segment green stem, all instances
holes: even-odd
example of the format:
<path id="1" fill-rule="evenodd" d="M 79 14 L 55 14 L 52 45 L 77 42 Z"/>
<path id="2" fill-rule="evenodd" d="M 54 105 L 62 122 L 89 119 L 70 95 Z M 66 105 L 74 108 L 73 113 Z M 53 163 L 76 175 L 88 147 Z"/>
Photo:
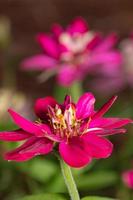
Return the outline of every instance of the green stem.
<path id="1" fill-rule="evenodd" d="M 71 168 L 61 159 L 60 158 L 60 163 L 61 169 L 65 182 L 66 185 L 68 189 L 71 199 L 72 200 L 80 200 L 79 194 L 74 180 L 72 175 Z"/>
<path id="2" fill-rule="evenodd" d="M 62 102 L 64 101 L 64 97 L 68 94 L 69 96 L 68 88 L 66 87 L 64 87 L 60 85 L 56 84 L 54 90 L 54 96 L 57 101 L 61 103 Z"/>
<path id="3" fill-rule="evenodd" d="M 70 94 L 74 102 L 76 102 L 82 94 L 83 93 L 82 90 L 81 82 L 76 82 L 72 85 L 71 86 L 68 91 L 69 91 Z"/>
<path id="4" fill-rule="evenodd" d="M 82 94 L 83 92 L 81 84 L 81 82 L 77 82 L 73 83 L 70 87 L 64 87 L 60 85 L 56 85 L 55 88 L 54 95 L 56 99 L 60 102 L 63 102 L 65 95 L 70 95 L 72 98 L 73 102 L 77 102 L 77 101 Z"/>

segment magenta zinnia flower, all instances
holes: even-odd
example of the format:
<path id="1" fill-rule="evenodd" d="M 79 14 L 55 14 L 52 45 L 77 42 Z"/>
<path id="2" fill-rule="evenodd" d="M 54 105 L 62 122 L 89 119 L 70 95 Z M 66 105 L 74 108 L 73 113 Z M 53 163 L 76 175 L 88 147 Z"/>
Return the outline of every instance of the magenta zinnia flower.
<path id="1" fill-rule="evenodd" d="M 96 71 L 100 69 L 109 73 L 116 73 L 118 67 L 121 61 L 121 57 L 119 52 L 113 49 L 113 47 L 116 43 L 117 39 L 115 34 L 110 34 L 108 37 L 104 38 L 98 33 L 94 33 L 93 31 L 89 30 L 87 23 L 83 18 L 79 17 L 73 20 L 71 24 L 64 29 L 58 24 L 52 25 L 52 33 L 50 34 L 41 33 L 37 35 L 37 40 L 43 49 L 44 53 L 36 55 L 25 60 L 21 63 L 22 69 L 29 70 L 39 70 L 43 71 L 43 70 L 51 72 L 57 74 L 57 81 L 62 85 L 67 86 L 71 85 L 74 81 L 78 80 L 82 80 L 90 71 L 95 69 Z M 94 67 L 98 66 L 98 68 Z"/>
<path id="2" fill-rule="evenodd" d="M 123 182 L 124 182 L 126 186 L 132 189 L 133 189 L 133 170 L 127 170 L 129 171 L 125 171 L 122 175 Z"/>
<path id="3" fill-rule="evenodd" d="M 10 160 L 18 161 L 19 162 L 28 160 L 38 155 L 44 155 L 50 153 L 55 146 L 58 150 L 60 155 L 67 164 L 73 167 L 82 167 L 90 163 L 94 159 L 106 158 L 110 156 L 112 152 L 113 146 L 111 142 L 103 136 L 112 135 L 118 133 L 125 133 L 125 129 L 121 127 L 133 121 L 129 119 L 112 118 L 108 118 L 102 117 L 109 109 L 112 105 L 116 99 L 116 97 L 112 97 L 102 108 L 97 111 L 94 110 L 94 106 L 95 100 L 94 95 L 88 92 L 81 96 L 76 104 L 72 102 L 70 96 L 66 96 L 63 104 L 58 104 L 55 99 L 51 97 L 47 97 L 43 98 L 37 100 L 35 104 L 35 113 L 39 119 L 35 122 L 31 122 L 10 109 L 9 108 L 9 112 L 14 121 L 20 128 L 20 129 L 13 131 L 5 131 L 0 133 L 0 139 L 6 141 L 18 141 L 27 140 L 21 146 L 14 150 L 10 152 L 5 154 L 5 159 Z"/>

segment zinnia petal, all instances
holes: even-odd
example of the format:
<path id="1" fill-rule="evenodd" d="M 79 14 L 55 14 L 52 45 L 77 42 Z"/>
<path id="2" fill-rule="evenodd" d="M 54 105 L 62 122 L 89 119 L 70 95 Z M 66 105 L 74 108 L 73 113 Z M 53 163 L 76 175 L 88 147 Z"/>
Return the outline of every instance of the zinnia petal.
<path id="1" fill-rule="evenodd" d="M 96 119 L 91 121 L 90 123 L 90 127 L 93 128 L 93 127 L 106 128 L 110 129 L 119 128 L 126 125 L 130 123 L 133 123 L 133 120 L 126 118 L 98 118 Z"/>
<path id="2" fill-rule="evenodd" d="M 49 105 L 51 107 L 56 107 L 54 106 L 58 103 L 57 102 L 53 97 L 49 96 L 48 96 L 44 98 L 40 98 L 36 100 L 34 107 L 35 112 L 38 117 L 43 120 L 47 120 L 49 118 L 47 114 L 48 113 L 48 109 Z"/>
<path id="3" fill-rule="evenodd" d="M 43 154 L 43 155 L 49 153 L 51 150 L 52 152 L 53 144 L 50 140 L 43 138 L 38 139 L 34 137 L 32 137 L 32 138 L 28 140 L 22 145 L 14 150 L 9 152 L 5 154 L 5 159 L 7 160 L 11 160 L 15 161 L 20 162 L 26 161 L 34 157 L 35 156 Z"/>
<path id="4" fill-rule="evenodd" d="M 57 38 L 58 38 L 63 31 L 63 29 L 60 24 L 56 24 L 58 23 L 52 25 L 52 31 Z"/>
<path id="5" fill-rule="evenodd" d="M 112 48 L 116 43 L 118 39 L 118 37 L 115 33 L 111 33 L 111 34 L 106 37 L 106 38 L 102 40 L 100 44 L 97 46 L 95 50 L 97 51 L 95 52 L 101 52 L 106 51 Z"/>
<path id="6" fill-rule="evenodd" d="M 71 97 L 72 96 L 66 95 L 64 101 L 63 106 L 66 108 L 71 102 Z"/>
<path id="7" fill-rule="evenodd" d="M 61 156 L 66 163 L 72 167 L 79 168 L 84 166 L 90 163 L 91 162 L 91 158 L 86 152 L 86 143 L 79 137 L 75 137 L 71 139 L 68 143 L 64 142 L 61 142 L 59 145 L 59 151 Z"/>
<path id="8" fill-rule="evenodd" d="M 95 119 L 103 116 L 110 108 L 113 104 L 117 98 L 117 96 L 113 96 L 110 100 L 109 98 L 109 101 L 104 104 L 93 116 L 92 118 Z"/>
<path id="9" fill-rule="evenodd" d="M 94 107 L 95 99 L 93 95 L 94 94 L 87 92 L 89 93 L 86 93 L 80 97 L 76 105 L 76 115 L 77 119 L 83 119 L 90 116 L 94 111 Z"/>
<path id="10" fill-rule="evenodd" d="M 116 51 L 112 51 L 106 52 L 97 53 L 94 51 L 91 56 L 92 57 L 88 57 L 89 61 L 88 59 L 89 65 L 97 65 L 99 68 L 99 64 L 100 65 L 105 65 L 104 69 L 105 68 L 107 63 L 107 66 L 109 62 L 114 64 L 115 63 L 116 63 L 116 67 L 121 64 L 122 58 L 120 53 Z M 98 69 L 100 72 L 102 68 L 104 66 L 100 66 L 101 68 L 101 69 Z M 107 70 L 111 71 L 110 69 Z"/>
<path id="11" fill-rule="evenodd" d="M 84 142 L 86 143 L 86 154 L 88 150 L 88 154 L 91 156 L 93 157 L 91 158 L 106 158 L 110 156 L 112 152 L 113 148 L 113 144 L 108 140 L 104 138 L 88 133 L 89 134 L 85 134 L 83 137 Z"/>
<path id="12" fill-rule="evenodd" d="M 75 80 L 79 79 L 79 73 L 77 69 L 74 65 L 70 64 L 63 64 L 60 69 L 58 73 L 57 81 L 62 85 L 67 87 L 71 85 Z"/>
<path id="13" fill-rule="evenodd" d="M 54 69 L 57 63 L 58 62 L 54 59 L 48 56 L 41 54 L 37 55 L 36 55 L 32 57 L 25 59 L 21 64 L 21 68 L 25 70 L 39 70 L 50 69 L 48 70 Z"/>
<path id="14" fill-rule="evenodd" d="M 40 44 L 45 51 L 48 55 L 54 57 L 54 58 L 58 58 L 59 56 L 59 50 L 58 46 L 56 42 L 53 38 L 48 35 L 44 34 L 38 34 L 37 37 L 37 39 Z"/>
<path id="15" fill-rule="evenodd" d="M 32 136 L 32 135 L 20 129 L 12 131 L 6 131 L 0 132 L 0 140 L 5 141 L 16 141 L 14 142 L 24 140 Z"/>
<path id="16" fill-rule="evenodd" d="M 83 33 L 87 31 L 88 31 L 88 26 L 86 21 L 81 17 L 78 17 L 74 19 L 70 25 L 70 27 L 69 25 L 67 30 L 72 34 L 79 33 Z"/>
<path id="17" fill-rule="evenodd" d="M 89 132 L 90 133 L 92 133 L 99 136 L 106 136 L 118 134 L 122 134 L 126 133 L 126 129 L 102 129 L 100 130 L 101 129 Z"/>
<path id="18" fill-rule="evenodd" d="M 40 127 L 39 127 L 34 123 L 26 119 L 17 113 L 10 109 L 8 110 L 12 118 L 17 125 L 25 131 L 31 133 L 31 134 L 35 134 L 39 136 L 43 136 L 45 134 L 41 131 Z"/>
<path id="19" fill-rule="evenodd" d="M 100 33 L 96 33 L 90 42 L 88 43 L 87 48 L 89 50 L 93 50 L 96 46 L 101 40 L 101 36 Z"/>

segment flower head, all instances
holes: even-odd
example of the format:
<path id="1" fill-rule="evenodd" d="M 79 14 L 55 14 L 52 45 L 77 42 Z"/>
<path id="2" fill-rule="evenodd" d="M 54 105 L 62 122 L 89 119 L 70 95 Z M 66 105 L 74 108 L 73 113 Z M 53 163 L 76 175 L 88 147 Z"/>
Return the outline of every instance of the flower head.
<path id="1" fill-rule="evenodd" d="M 101 37 L 100 33 L 95 33 L 89 29 L 86 21 L 80 17 L 75 18 L 64 30 L 59 24 L 52 25 L 52 34 L 41 33 L 37 35 L 37 40 L 43 49 L 44 53 L 36 55 L 32 57 L 26 59 L 21 63 L 22 69 L 29 70 L 40 70 L 50 71 L 56 73 L 58 82 L 62 85 L 67 86 L 71 85 L 75 80 L 82 80 L 86 75 L 89 72 L 97 66 L 105 70 L 105 66 L 108 66 L 108 71 L 113 71 L 119 65 L 121 61 L 121 57 L 119 53 L 115 50 L 113 48 L 117 40 L 116 34 L 112 34 L 105 38 Z"/>
<path id="2" fill-rule="evenodd" d="M 109 140 L 104 137 L 118 133 L 124 133 L 127 131 L 121 127 L 133 121 L 129 119 L 112 118 L 108 118 L 102 117 L 109 109 L 112 105 L 116 99 L 116 96 L 112 97 L 102 108 L 97 111 L 94 110 L 94 106 L 95 100 L 93 94 L 88 92 L 80 97 L 77 103 L 73 103 L 70 96 L 66 96 L 63 104 L 58 104 L 55 99 L 51 97 L 47 97 L 43 98 L 37 100 L 34 107 L 36 115 L 39 119 L 35 122 L 31 122 L 10 109 L 9 108 L 9 112 L 14 121 L 14 122 L 21 128 L 15 131 L 3 132 L 0 133 L 0 139 L 6 141 L 17 141 L 26 140 L 26 142 L 16 149 L 10 152 L 5 154 L 5 159 L 9 160 L 20 161 L 24 161 L 28 160 L 37 155 L 43 155 L 48 153 L 52 151 L 55 146 L 57 146 L 60 155 L 64 160 L 67 164 L 73 167 L 82 167 L 86 165 L 92 161 L 92 159 L 106 158 L 110 156 L 112 152 L 113 146 Z"/>
<path id="3" fill-rule="evenodd" d="M 133 189 L 133 170 L 127 170 L 129 171 L 125 171 L 122 175 L 123 182 L 124 182 L 126 186 L 132 189 Z"/>

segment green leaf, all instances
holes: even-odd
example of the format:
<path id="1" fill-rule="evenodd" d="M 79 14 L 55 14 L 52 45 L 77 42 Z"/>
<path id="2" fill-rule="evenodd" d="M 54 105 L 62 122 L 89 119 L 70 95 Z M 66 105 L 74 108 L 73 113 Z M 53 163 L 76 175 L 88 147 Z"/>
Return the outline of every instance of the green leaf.
<path id="1" fill-rule="evenodd" d="M 51 178 L 56 172 L 56 168 L 57 169 L 55 165 L 53 165 L 55 164 L 47 160 L 35 160 L 35 162 L 33 162 L 30 169 L 31 171 L 30 170 L 30 175 L 37 180 L 44 182 L 48 181 L 50 177 Z"/>
<path id="2" fill-rule="evenodd" d="M 80 175 L 76 177 L 75 178 L 77 185 L 77 187 L 81 190 L 85 190 L 83 191 L 91 189 L 92 190 L 105 188 L 113 185 L 117 182 L 118 178 L 118 175 L 113 171 L 99 171 L 97 172 L 96 172 Z"/>
<path id="3" fill-rule="evenodd" d="M 60 195 L 56 194 L 42 194 L 38 195 L 32 195 L 26 196 L 22 198 L 16 199 L 17 200 L 67 200 L 65 198 Z"/>
<path id="4" fill-rule="evenodd" d="M 87 196 L 89 197 L 85 197 L 80 200 L 116 200 L 111 198 L 106 197 L 102 197 L 92 196 Z"/>
<path id="5" fill-rule="evenodd" d="M 50 161 L 45 159 L 43 160 L 39 159 L 41 158 L 37 158 L 33 160 L 26 166 L 26 165 L 21 168 L 21 170 L 26 172 L 30 176 L 38 181 L 43 182 L 43 183 L 46 182 L 55 175 L 57 171 L 57 167 L 54 163 Z"/>
<path id="6" fill-rule="evenodd" d="M 115 184 L 116 184 L 119 179 L 118 174 L 113 171 L 109 170 L 111 171 L 101 171 L 88 173 L 84 174 L 79 174 L 75 173 L 74 179 L 75 179 L 77 186 L 80 191 L 89 191 L 106 188 L 111 186 Z M 66 192 L 66 188 L 64 182 L 64 181 L 61 175 L 57 173 L 57 175 L 47 187 L 47 191 L 51 191 L 56 193 L 65 192 Z"/>
<path id="7" fill-rule="evenodd" d="M 62 177 L 61 173 L 57 173 L 57 175 L 53 178 L 51 183 L 49 184 L 47 184 L 46 188 L 45 186 L 46 190 L 46 191 L 50 192 L 48 191 L 52 192 L 51 191 L 54 193 L 66 192 L 67 189 L 66 188 L 63 177 Z"/>

